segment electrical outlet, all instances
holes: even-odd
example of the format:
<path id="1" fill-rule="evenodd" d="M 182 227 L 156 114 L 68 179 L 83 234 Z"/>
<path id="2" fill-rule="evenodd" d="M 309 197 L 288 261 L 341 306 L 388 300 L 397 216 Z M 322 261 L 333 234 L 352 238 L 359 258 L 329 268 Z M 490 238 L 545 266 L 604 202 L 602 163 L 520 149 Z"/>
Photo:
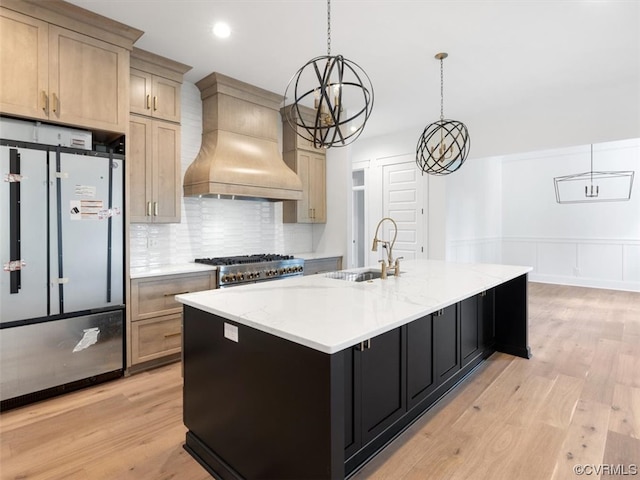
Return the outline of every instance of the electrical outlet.
<path id="1" fill-rule="evenodd" d="M 158 239 L 154 238 L 148 238 L 147 243 L 147 247 L 149 248 L 153 248 L 158 246 Z"/>

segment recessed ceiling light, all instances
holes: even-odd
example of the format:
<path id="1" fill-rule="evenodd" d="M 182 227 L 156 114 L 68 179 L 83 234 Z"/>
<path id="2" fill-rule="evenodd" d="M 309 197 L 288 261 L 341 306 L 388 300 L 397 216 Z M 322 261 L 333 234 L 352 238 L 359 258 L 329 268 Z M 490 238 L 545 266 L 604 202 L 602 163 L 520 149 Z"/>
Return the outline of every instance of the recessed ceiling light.
<path id="1" fill-rule="evenodd" d="M 212 31 L 215 36 L 219 38 L 227 38 L 229 37 L 231 33 L 231 29 L 229 25 L 227 23 L 223 22 L 217 22 L 213 27 Z"/>

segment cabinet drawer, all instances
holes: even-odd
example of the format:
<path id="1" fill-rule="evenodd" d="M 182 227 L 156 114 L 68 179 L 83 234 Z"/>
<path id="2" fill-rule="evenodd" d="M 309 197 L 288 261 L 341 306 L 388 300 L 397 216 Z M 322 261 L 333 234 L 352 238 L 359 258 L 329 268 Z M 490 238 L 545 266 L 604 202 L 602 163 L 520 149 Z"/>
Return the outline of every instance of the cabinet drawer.
<path id="1" fill-rule="evenodd" d="M 182 305 L 173 298 L 178 294 L 207 290 L 215 288 L 215 271 L 205 274 L 177 275 L 139 279 L 133 279 L 131 283 L 131 321 L 143 320 L 158 316 L 182 312 Z"/>
<path id="2" fill-rule="evenodd" d="M 181 351 L 182 327 L 182 313 L 164 316 L 156 319 L 143 320 L 131 323 L 132 355 L 132 364 L 135 364 L 163 357 L 172 354 L 177 353 Z"/>

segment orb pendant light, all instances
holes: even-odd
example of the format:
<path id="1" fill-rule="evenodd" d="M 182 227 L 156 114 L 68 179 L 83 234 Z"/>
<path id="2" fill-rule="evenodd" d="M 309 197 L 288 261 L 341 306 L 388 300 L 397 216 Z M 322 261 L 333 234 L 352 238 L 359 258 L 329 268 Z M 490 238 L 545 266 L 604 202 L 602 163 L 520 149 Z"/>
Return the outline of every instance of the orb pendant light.
<path id="1" fill-rule="evenodd" d="M 458 170 L 467 158 L 470 147 L 470 139 L 466 125 L 461 122 L 444 118 L 443 107 L 443 60 L 448 57 L 448 53 L 437 53 L 434 58 L 440 60 L 441 92 L 441 101 L 440 120 L 430 124 L 424 130 L 417 144 L 416 157 L 416 163 L 423 173 L 434 175 L 446 175 Z"/>
<path id="2" fill-rule="evenodd" d="M 374 98 L 373 87 L 367 74 L 360 66 L 340 55 L 331 56 L 331 25 L 330 0 L 327 0 L 327 55 L 315 57 L 298 70 L 288 83 L 285 93 L 285 103 L 291 94 L 294 102 L 283 110 L 289 124 L 297 134 L 313 144 L 317 148 L 341 147 L 353 142 L 362 132 L 372 111 Z M 310 116 L 304 112 L 312 106 L 314 114 Z"/>

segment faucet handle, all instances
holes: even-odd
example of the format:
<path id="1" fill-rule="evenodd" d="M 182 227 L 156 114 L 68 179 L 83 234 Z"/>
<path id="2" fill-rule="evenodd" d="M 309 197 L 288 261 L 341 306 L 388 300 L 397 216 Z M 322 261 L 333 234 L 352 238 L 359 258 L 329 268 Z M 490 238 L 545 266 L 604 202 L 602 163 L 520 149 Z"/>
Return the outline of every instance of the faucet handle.
<path id="1" fill-rule="evenodd" d="M 400 264 L 399 260 L 404 259 L 404 257 L 400 256 L 402 257 L 397 257 L 395 260 L 394 270 L 394 274 L 396 277 L 400 276 Z"/>
<path id="2" fill-rule="evenodd" d="M 386 261 L 383 259 L 378 261 L 381 263 L 381 279 L 386 279 L 387 277 L 387 268 Z"/>

